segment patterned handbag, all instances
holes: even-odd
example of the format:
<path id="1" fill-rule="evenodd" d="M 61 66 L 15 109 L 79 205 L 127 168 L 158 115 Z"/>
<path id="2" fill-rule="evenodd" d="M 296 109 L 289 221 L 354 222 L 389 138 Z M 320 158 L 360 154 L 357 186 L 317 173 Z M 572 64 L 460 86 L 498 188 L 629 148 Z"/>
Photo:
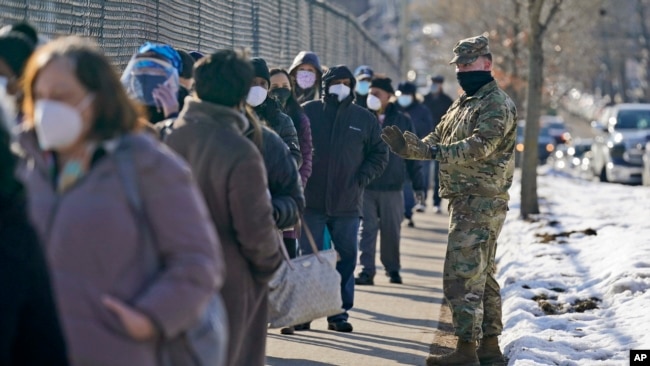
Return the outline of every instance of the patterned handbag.
<path id="1" fill-rule="evenodd" d="M 284 245 L 282 249 L 285 259 L 282 265 L 276 272 L 269 283 L 269 328 L 280 328 L 308 322 L 320 318 L 343 313 L 340 282 L 342 278 L 336 269 L 337 252 L 333 249 L 318 251 L 311 233 L 307 225 L 302 225 L 314 253 L 290 259 Z"/>

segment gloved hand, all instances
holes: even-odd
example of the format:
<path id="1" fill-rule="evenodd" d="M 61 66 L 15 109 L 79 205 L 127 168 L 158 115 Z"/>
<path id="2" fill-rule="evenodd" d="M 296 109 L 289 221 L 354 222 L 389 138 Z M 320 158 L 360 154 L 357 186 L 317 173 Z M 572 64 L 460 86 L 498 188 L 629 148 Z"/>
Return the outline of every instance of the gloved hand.
<path id="1" fill-rule="evenodd" d="M 429 160 L 434 159 L 434 156 L 438 149 L 437 145 L 430 146 L 425 143 L 416 135 L 410 131 L 406 131 L 403 135 L 404 139 L 406 140 L 408 153 L 407 154 L 409 159 L 420 160 Z"/>
<path id="2" fill-rule="evenodd" d="M 408 150 L 408 146 L 404 136 L 403 135 L 401 130 L 396 126 L 388 126 L 383 129 L 381 135 L 382 140 L 387 144 L 394 153 L 403 158 L 407 158 Z"/>
<path id="3" fill-rule="evenodd" d="M 414 197 L 417 203 L 419 204 L 423 204 L 425 199 L 425 195 L 424 191 L 415 191 L 414 193 Z"/>

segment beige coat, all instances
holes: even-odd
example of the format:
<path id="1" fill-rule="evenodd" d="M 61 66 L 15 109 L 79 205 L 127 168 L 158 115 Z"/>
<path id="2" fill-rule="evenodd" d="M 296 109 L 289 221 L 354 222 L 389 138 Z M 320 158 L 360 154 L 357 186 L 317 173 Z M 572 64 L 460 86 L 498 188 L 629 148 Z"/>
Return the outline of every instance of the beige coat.
<path id="1" fill-rule="evenodd" d="M 158 327 L 164 337 L 173 337 L 196 322 L 211 296 L 223 283 L 223 254 L 208 212 L 186 164 L 165 146 L 142 134 L 132 137 L 132 152 L 142 200 L 156 247 L 166 267 L 153 277 L 146 270 L 143 246 L 136 217 L 131 210 L 110 151 L 96 162 L 84 177 L 62 195 L 56 193 L 47 172 L 48 168 L 33 133 L 25 133 L 20 140 L 35 164 L 28 163 L 23 173 L 28 193 L 31 218 L 44 244 L 51 272 L 57 303 L 69 348 L 72 365 L 115 366 L 132 365 L 155 366 L 155 342 L 137 342 L 128 335 L 118 318 L 101 303 L 104 294 L 112 295 L 148 315 Z"/>
<path id="2" fill-rule="evenodd" d="M 229 314 L 230 344 L 227 364 L 234 366 L 264 366 L 268 305 L 268 281 L 282 261 L 280 249 L 281 238 L 275 227 L 263 160 L 258 150 L 243 134 L 249 124 L 244 116 L 232 109 L 210 103 L 188 99 L 166 142 L 188 161 L 204 196 L 224 249 L 226 264 L 226 277 L 222 293 Z"/>

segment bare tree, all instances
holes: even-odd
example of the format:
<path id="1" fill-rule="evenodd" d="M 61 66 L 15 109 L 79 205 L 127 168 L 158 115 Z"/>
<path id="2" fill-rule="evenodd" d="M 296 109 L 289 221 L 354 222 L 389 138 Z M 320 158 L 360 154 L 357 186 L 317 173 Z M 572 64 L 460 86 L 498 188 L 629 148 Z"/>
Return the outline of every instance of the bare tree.
<path id="1" fill-rule="evenodd" d="M 543 11 L 546 0 L 528 0 L 529 36 L 529 59 L 526 122 L 524 141 L 524 146 L 536 147 L 540 128 L 539 121 L 542 97 L 544 62 L 543 42 L 550 23 L 559 11 L 563 0 L 554 0 L 550 1 L 550 8 L 544 17 Z M 521 216 L 526 219 L 532 214 L 539 214 L 539 207 L 537 189 L 537 169 L 538 153 L 537 148 L 526 148 L 523 154 L 521 198 Z"/>

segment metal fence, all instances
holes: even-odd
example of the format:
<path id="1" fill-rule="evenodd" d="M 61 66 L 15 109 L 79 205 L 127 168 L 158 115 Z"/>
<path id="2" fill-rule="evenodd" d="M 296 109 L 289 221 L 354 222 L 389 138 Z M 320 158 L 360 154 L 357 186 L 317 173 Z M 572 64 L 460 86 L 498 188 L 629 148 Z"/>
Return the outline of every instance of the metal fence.
<path id="1" fill-rule="evenodd" d="M 317 53 L 323 65 L 346 64 L 352 69 L 361 64 L 369 64 L 378 72 L 383 72 L 394 78 L 399 78 L 399 67 L 351 16 L 319 0 L 69 0 L 0 0 L 0 24 L 10 24 L 17 21 L 26 20 L 35 25 L 40 33 L 48 37 L 76 34 L 95 38 L 104 51 L 118 66 L 123 67 L 140 45 L 146 41 L 165 43 L 186 50 L 197 50 L 206 53 L 225 48 L 247 48 L 253 56 L 263 57 L 271 67 L 276 66 L 288 67 L 297 53 L 303 50 L 310 50 Z"/>

